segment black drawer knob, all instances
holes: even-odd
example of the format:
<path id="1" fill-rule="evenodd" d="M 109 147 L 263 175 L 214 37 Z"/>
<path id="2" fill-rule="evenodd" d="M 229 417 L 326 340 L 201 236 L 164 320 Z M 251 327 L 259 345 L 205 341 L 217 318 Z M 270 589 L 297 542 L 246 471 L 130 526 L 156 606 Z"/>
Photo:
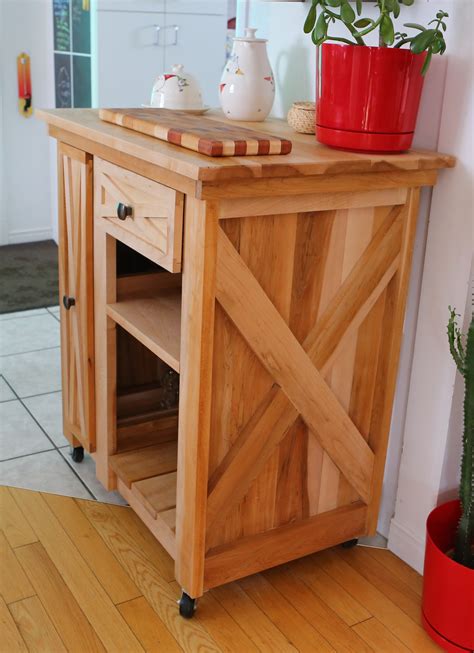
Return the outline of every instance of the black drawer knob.
<path id="1" fill-rule="evenodd" d="M 133 208 L 131 206 L 123 204 L 124 203 L 118 203 L 117 208 L 117 216 L 120 220 L 124 220 L 128 217 L 132 216 L 133 212 Z"/>
<path id="2" fill-rule="evenodd" d="M 66 310 L 68 310 L 73 306 L 75 305 L 75 298 L 64 295 L 63 298 L 63 304 Z"/>

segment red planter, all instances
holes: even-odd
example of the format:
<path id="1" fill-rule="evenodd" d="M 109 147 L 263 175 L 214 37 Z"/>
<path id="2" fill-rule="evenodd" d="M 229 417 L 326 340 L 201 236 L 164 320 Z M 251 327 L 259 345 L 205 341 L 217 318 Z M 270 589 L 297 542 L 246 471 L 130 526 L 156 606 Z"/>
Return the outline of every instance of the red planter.
<path id="1" fill-rule="evenodd" d="M 456 529 L 460 514 L 460 501 L 452 501 L 436 507 L 430 514 L 427 520 L 427 536 L 424 569 L 424 578 L 422 612 L 423 624 L 430 636 L 446 651 L 457 653 L 474 650 L 474 571 L 453 561 L 446 553 L 453 548 Z"/>
<path id="2" fill-rule="evenodd" d="M 324 43 L 320 48 L 319 74 L 317 84 L 316 136 L 320 142 L 335 147 L 364 151 L 376 151 L 399 152 L 408 149 L 412 143 L 424 78 L 421 71 L 426 54 L 414 55 L 410 50 Z"/>

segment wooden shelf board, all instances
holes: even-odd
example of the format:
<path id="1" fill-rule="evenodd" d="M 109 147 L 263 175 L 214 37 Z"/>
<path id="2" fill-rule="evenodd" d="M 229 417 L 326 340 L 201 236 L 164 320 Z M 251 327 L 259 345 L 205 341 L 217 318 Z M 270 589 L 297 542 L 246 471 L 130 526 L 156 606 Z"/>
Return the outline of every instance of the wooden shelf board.
<path id="1" fill-rule="evenodd" d="M 117 443 L 118 453 L 135 450 L 173 440 L 176 440 L 178 428 L 178 414 L 176 410 L 161 415 L 158 413 L 149 417 L 139 416 L 135 418 L 128 418 L 118 421 L 117 428 Z"/>
<path id="2" fill-rule="evenodd" d="M 176 371 L 179 372 L 181 317 L 181 291 L 177 289 L 170 289 L 157 296 L 137 296 L 107 305 L 107 315 Z"/>
<path id="3" fill-rule="evenodd" d="M 176 495 L 177 473 L 171 472 L 139 481 L 132 484 L 132 493 L 140 500 L 155 520 L 159 513 L 173 509 L 176 505 Z"/>
<path id="4" fill-rule="evenodd" d="M 114 471 L 126 486 L 130 488 L 132 484 L 145 479 L 167 473 L 176 471 L 177 467 L 177 438 L 175 440 L 154 445 L 131 451 L 116 454 L 110 457 L 110 465 Z"/>

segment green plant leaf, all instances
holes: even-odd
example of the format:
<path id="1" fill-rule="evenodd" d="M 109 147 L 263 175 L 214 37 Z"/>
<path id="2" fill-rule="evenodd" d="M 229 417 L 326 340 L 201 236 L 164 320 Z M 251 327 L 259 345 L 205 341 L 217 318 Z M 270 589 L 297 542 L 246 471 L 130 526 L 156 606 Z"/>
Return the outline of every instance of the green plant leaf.
<path id="1" fill-rule="evenodd" d="M 315 4 L 313 4 L 310 8 L 303 27 L 305 33 L 310 33 L 313 29 L 315 25 L 316 19 L 317 9 Z"/>
<path id="2" fill-rule="evenodd" d="M 404 26 L 407 27 L 420 30 L 421 31 L 425 31 L 426 29 L 425 27 L 419 24 L 415 23 L 405 23 Z"/>
<path id="3" fill-rule="evenodd" d="M 360 18 L 362 19 L 358 19 L 354 24 L 355 27 L 358 28 L 364 28 L 370 25 L 371 24 L 373 24 L 373 21 L 371 19 L 365 18 Z"/>
<path id="4" fill-rule="evenodd" d="M 414 0 L 401 0 L 402 3 L 406 6 L 412 6 L 414 4 Z"/>
<path id="5" fill-rule="evenodd" d="M 431 50 L 428 52 L 421 71 L 421 75 L 424 76 L 425 76 L 430 64 L 432 56 L 432 54 Z"/>
<path id="6" fill-rule="evenodd" d="M 314 31 L 311 34 L 311 38 L 314 44 L 314 45 L 319 46 L 325 39 L 325 37 L 318 39 L 316 35 L 316 30 L 312 30 Z"/>
<path id="7" fill-rule="evenodd" d="M 345 3 L 341 8 L 341 17 L 344 23 L 346 24 L 350 24 L 355 20 L 356 16 L 354 11 L 351 6 L 347 3 Z"/>
<path id="8" fill-rule="evenodd" d="M 323 12 L 321 12 L 316 23 L 315 30 L 315 36 L 318 41 L 326 37 L 328 28 L 328 25 L 325 19 L 325 16 Z"/>
<path id="9" fill-rule="evenodd" d="M 385 44 L 389 46 L 393 44 L 394 40 L 394 28 L 393 23 L 391 19 L 388 15 L 384 15 L 381 22 L 380 27 L 380 32 L 382 39 Z"/>
<path id="10" fill-rule="evenodd" d="M 361 16 L 360 15 L 362 12 L 362 0 L 356 0 L 356 7 L 357 15 Z"/>
<path id="11" fill-rule="evenodd" d="M 411 43 L 410 50 L 415 54 L 419 54 L 427 49 L 433 40 L 436 34 L 436 30 L 430 29 L 420 33 L 415 37 Z"/>
<path id="12" fill-rule="evenodd" d="M 398 0 L 394 0 L 394 2 L 393 13 L 395 18 L 398 18 L 401 9 Z"/>
<path id="13" fill-rule="evenodd" d="M 341 6 L 342 2 L 342 0 L 326 0 L 326 3 L 330 6 L 334 8 Z"/>

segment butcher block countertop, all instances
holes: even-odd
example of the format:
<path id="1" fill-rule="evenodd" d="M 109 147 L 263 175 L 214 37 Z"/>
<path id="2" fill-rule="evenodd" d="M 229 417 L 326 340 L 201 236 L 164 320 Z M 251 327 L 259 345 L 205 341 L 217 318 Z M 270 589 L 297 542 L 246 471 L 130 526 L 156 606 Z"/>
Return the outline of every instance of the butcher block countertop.
<path id="1" fill-rule="evenodd" d="M 184 180 L 194 182 L 196 196 L 211 199 L 212 191 L 206 195 L 202 188 L 217 185 L 223 192 L 226 185 L 226 197 L 245 194 L 244 179 L 250 181 L 253 188 L 250 194 L 255 195 L 254 181 L 259 183 L 262 195 L 282 194 L 281 183 L 285 184 L 285 194 L 302 191 L 296 180 L 314 176 L 333 176 L 333 190 L 337 190 L 337 181 L 334 177 L 339 175 L 354 176 L 354 190 L 357 189 L 361 174 L 379 172 L 393 176 L 394 182 L 399 185 L 399 175 L 410 171 L 414 184 L 418 174 L 454 166 L 455 160 L 452 156 L 428 151 L 410 151 L 400 155 L 380 154 L 364 154 L 331 149 L 316 142 L 314 136 L 295 133 L 284 120 L 270 119 L 260 123 L 234 123 L 239 126 L 288 138 L 294 143 L 291 154 L 281 155 L 229 157 L 211 157 L 199 154 L 134 131 L 102 121 L 97 109 L 56 109 L 51 110 L 36 110 L 36 116 L 49 124 L 50 135 L 74 145 L 81 139 L 89 142 L 89 151 L 104 156 L 104 148 L 109 148 L 124 155 L 161 168 L 176 177 L 175 181 L 177 186 L 185 184 L 190 189 Z M 222 113 L 216 109 L 201 117 L 203 121 L 227 121 Z M 423 182 L 432 185 L 436 178 L 435 174 L 425 174 Z M 238 190 L 232 186 L 235 181 L 239 182 Z M 284 183 L 292 179 L 296 183 Z"/>

